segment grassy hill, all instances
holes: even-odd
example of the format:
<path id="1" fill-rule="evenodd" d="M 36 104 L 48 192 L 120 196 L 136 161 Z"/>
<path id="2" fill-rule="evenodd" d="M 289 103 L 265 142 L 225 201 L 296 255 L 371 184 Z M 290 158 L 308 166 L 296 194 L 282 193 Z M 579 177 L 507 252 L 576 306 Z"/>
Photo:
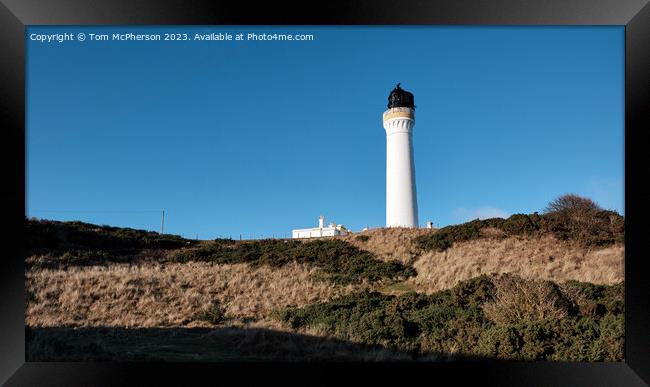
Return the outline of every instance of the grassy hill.
<path id="1" fill-rule="evenodd" d="M 518 214 L 506 219 L 477 220 L 436 230 L 422 229 L 376 229 L 348 236 L 299 241 L 278 239 L 247 241 L 223 240 L 199 241 L 147 231 L 71 222 L 26 220 L 26 324 L 28 328 L 28 360 L 98 360 L 107 359 L 162 360 L 374 360 L 523 359 L 589 361 L 623 361 L 623 304 L 624 220 L 619 214 L 595 208 L 577 211 L 570 208 L 539 214 Z"/>

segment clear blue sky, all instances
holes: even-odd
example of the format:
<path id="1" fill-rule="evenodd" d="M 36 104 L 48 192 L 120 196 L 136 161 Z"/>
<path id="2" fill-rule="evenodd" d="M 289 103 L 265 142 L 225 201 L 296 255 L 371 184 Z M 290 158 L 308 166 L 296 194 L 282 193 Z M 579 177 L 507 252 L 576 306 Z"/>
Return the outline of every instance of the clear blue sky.
<path id="1" fill-rule="evenodd" d="M 313 33 L 314 41 L 86 42 L 41 43 L 27 39 L 27 216 L 61 220 L 75 220 L 153 230 L 160 229 L 160 210 L 166 210 L 166 232 L 207 239 L 219 236 L 282 236 L 293 228 L 314 226 L 320 214 L 355 231 L 385 225 L 385 135 L 381 120 L 388 94 L 398 81 L 415 96 L 417 118 L 413 139 L 420 223 L 430 220 L 440 227 L 476 218 L 540 211 L 552 199 L 569 191 L 593 198 L 602 206 L 623 213 L 624 171 L 624 27 L 65 27 L 29 27 L 27 33 L 90 32 L 190 33 L 228 32 Z"/>

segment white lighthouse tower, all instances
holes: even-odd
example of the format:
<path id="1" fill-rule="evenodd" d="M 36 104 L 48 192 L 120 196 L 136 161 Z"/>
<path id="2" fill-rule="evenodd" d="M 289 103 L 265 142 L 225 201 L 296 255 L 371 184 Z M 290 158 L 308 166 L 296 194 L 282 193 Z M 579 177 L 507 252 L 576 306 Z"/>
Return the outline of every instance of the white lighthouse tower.
<path id="1" fill-rule="evenodd" d="M 414 99 L 413 94 L 401 89 L 399 82 L 396 87 L 390 94 L 388 100 L 388 109 L 383 114 L 383 125 L 386 132 L 387 140 L 386 193 L 386 227 L 401 227 L 418 228 L 418 216 L 415 177 L 412 138 L 412 130 L 415 123 L 414 107 Z"/>

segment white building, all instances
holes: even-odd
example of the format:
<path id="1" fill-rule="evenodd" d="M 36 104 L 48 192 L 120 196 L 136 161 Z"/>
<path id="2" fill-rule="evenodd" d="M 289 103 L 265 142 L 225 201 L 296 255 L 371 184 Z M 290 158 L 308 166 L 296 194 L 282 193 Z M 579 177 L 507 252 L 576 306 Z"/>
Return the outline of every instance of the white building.
<path id="1" fill-rule="evenodd" d="M 400 88 L 399 82 L 389 96 L 388 110 L 383 113 L 383 125 L 386 132 L 387 140 L 386 187 L 386 227 L 401 227 L 418 228 L 418 215 L 412 137 L 412 130 L 415 123 L 414 104 L 413 94 Z"/>
<path id="2" fill-rule="evenodd" d="M 292 238 L 314 238 L 330 236 L 344 235 L 348 235 L 348 230 L 341 224 L 337 225 L 331 222 L 328 227 L 324 227 L 324 217 L 320 215 L 319 219 L 319 223 L 318 227 L 313 228 L 297 229 L 292 230 Z"/>

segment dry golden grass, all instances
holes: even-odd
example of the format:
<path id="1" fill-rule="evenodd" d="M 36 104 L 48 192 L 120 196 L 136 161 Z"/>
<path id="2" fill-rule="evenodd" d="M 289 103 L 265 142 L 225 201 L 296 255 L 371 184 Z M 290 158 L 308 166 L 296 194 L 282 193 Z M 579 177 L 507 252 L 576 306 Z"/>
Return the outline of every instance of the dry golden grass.
<path id="1" fill-rule="evenodd" d="M 395 260 L 408 264 L 419 255 L 418 250 L 413 246 L 412 239 L 417 236 L 435 232 L 435 229 L 388 228 L 376 228 L 359 233 L 343 237 L 343 239 L 362 249 L 369 251 L 376 255 L 378 259 L 386 261 Z M 357 236 L 367 236 L 370 238 L 366 241 L 358 240 Z"/>
<path id="2" fill-rule="evenodd" d="M 134 265 L 116 264 L 108 266 L 71 267 L 66 270 L 41 269 L 26 272 L 28 303 L 26 313 L 26 324 L 35 327 L 72 325 L 77 326 L 111 326 L 140 327 L 199 326 L 207 323 L 195 322 L 189 324 L 189 319 L 197 312 L 210 306 L 215 299 L 225 307 L 226 317 L 242 320 L 253 319 L 262 321 L 275 309 L 292 305 L 300 306 L 345 294 L 354 290 L 352 286 L 343 287 L 314 279 L 314 269 L 303 265 L 293 264 L 278 268 L 264 266 L 253 268 L 247 264 L 218 265 L 192 262 L 181 264 L 148 264 Z"/>
<path id="3" fill-rule="evenodd" d="M 26 272 L 27 305 L 26 323 L 34 327 L 63 326 L 113 326 L 132 327 L 209 326 L 208 322 L 190 321 L 194 314 L 207 308 L 216 300 L 224 307 L 228 320 L 224 325 L 243 324 L 247 326 L 282 330 L 281 326 L 268 317 L 273 310 L 291 305 L 300 306 L 337 297 L 369 286 L 340 286 L 317 279 L 317 269 L 295 263 L 278 268 L 266 266 L 254 267 L 247 264 L 218 265 L 204 262 L 165 264 L 144 262 L 136 265 L 122 264 L 54 269 L 32 268 Z M 600 284 L 613 284 L 624 280 L 624 245 L 615 245 L 604 249 L 589 250 L 549 237 L 508 237 L 487 229 L 484 238 L 455 244 L 445 252 L 428 252 L 419 256 L 411 241 L 416 236 L 436 231 L 425 229 L 380 228 L 342 238 L 384 260 L 397 259 L 407 264 L 412 262 L 419 275 L 399 284 L 389 284 L 385 290 L 391 294 L 412 291 L 430 293 L 451 287 L 463 280 L 490 273 L 514 273 L 526 279 L 545 279 L 560 283 L 571 279 Z M 357 235 L 369 235 L 368 241 L 357 239 Z"/>
<path id="4" fill-rule="evenodd" d="M 428 252 L 422 255 L 414 262 L 418 275 L 406 281 L 406 285 L 417 291 L 429 293 L 452 287 L 460 281 L 472 278 L 482 274 L 497 273 L 513 273 L 527 279 L 544 279 L 556 282 L 563 282 L 571 279 L 599 284 L 614 284 L 624 280 L 624 245 L 618 244 L 605 248 L 588 250 L 567 242 L 560 241 L 550 236 L 536 237 L 483 238 L 455 244 L 444 252 Z"/>

